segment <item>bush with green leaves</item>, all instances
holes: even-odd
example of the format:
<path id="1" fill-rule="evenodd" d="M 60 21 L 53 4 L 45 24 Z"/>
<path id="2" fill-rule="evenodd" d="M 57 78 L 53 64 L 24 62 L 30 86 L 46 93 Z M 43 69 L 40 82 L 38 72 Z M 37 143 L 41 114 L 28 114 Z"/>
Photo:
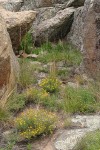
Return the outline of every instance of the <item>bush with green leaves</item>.
<path id="1" fill-rule="evenodd" d="M 61 105 L 62 105 L 62 110 L 63 108 L 66 112 L 75 113 L 91 113 L 96 112 L 96 107 L 97 105 L 95 96 L 89 89 L 81 88 L 82 87 L 78 88 L 74 88 L 69 86 L 67 86 L 64 93 L 64 99 Z"/>
<path id="2" fill-rule="evenodd" d="M 9 113 L 7 109 L 5 107 L 1 107 L 0 105 L 0 122 L 7 121 L 9 117 Z"/>
<path id="3" fill-rule="evenodd" d="M 22 42 L 21 42 L 19 50 L 22 50 L 28 54 L 32 53 L 33 48 L 33 44 L 32 35 L 29 31 L 24 37 L 22 40 Z"/>
<path id="4" fill-rule="evenodd" d="M 47 90 L 42 89 L 38 89 L 34 87 L 30 87 L 32 88 L 28 88 L 25 93 L 26 94 L 26 98 L 27 100 L 25 101 L 29 102 L 38 103 L 42 103 L 43 101 L 48 99 L 49 95 L 50 94 L 45 91 Z"/>
<path id="5" fill-rule="evenodd" d="M 47 91 L 47 92 L 54 93 L 58 91 L 59 91 L 60 84 L 61 84 L 59 80 L 55 77 L 54 76 L 50 76 L 42 80 L 40 84 L 39 83 L 40 87 L 41 87 Z"/>
<path id="6" fill-rule="evenodd" d="M 25 106 L 26 100 L 26 96 L 22 93 L 23 94 L 19 94 L 15 92 L 13 93 L 12 94 L 9 98 L 7 102 L 6 107 L 7 107 L 9 111 L 14 112 L 16 112 L 24 108 Z"/>
<path id="7" fill-rule="evenodd" d="M 28 109 L 21 113 L 15 120 L 15 127 L 17 130 L 19 134 L 22 138 L 29 139 L 33 137 L 34 137 L 44 134 L 52 133 L 56 126 L 57 117 L 56 115 L 52 113 L 42 109 L 38 110 L 30 108 L 31 109 Z"/>

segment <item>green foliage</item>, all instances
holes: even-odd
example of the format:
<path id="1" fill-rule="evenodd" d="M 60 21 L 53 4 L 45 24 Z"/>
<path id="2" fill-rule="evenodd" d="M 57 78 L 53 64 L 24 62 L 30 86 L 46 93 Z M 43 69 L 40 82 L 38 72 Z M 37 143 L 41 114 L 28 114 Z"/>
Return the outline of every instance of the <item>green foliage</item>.
<path id="1" fill-rule="evenodd" d="M 82 60 L 82 56 L 80 52 L 73 47 L 72 45 L 63 43 L 64 42 L 60 42 L 56 45 L 52 45 L 51 43 L 47 43 L 42 46 L 34 51 L 35 54 L 35 52 L 39 54 L 40 54 L 38 60 L 39 61 L 44 63 L 53 62 L 53 61 L 57 62 L 61 61 L 65 61 L 68 66 L 71 65 L 79 65 Z"/>
<path id="2" fill-rule="evenodd" d="M 20 45 L 20 46 L 19 50 L 23 50 L 28 54 L 30 54 L 32 52 L 33 48 L 33 46 L 32 42 L 33 44 L 32 37 L 31 33 L 28 32 L 24 37 Z"/>
<path id="3" fill-rule="evenodd" d="M 24 138 L 31 139 L 29 138 L 33 137 L 46 133 L 44 134 L 52 133 L 55 127 L 56 120 L 57 116 L 54 116 L 56 115 L 50 112 L 48 112 L 44 110 L 26 109 L 28 110 L 26 110 L 15 119 L 15 126 L 18 131 L 21 137 L 22 136 Z"/>
<path id="4" fill-rule="evenodd" d="M 14 112 L 18 111 L 23 108 L 25 107 L 25 103 L 26 99 L 24 94 L 17 94 L 15 91 L 9 98 L 7 104 L 6 105 L 9 111 Z"/>
<path id="5" fill-rule="evenodd" d="M 74 149 L 75 150 L 100 150 L 100 130 L 96 130 L 98 131 L 91 132 L 89 133 L 83 138 L 82 139 L 77 145 Z"/>
<path id="6" fill-rule="evenodd" d="M 27 149 L 28 150 L 32 150 L 32 145 L 29 143 L 28 142 Z"/>
<path id="7" fill-rule="evenodd" d="M 9 114 L 6 108 L 5 107 L 3 108 L 0 107 L 0 122 L 8 120 L 9 116 Z"/>
<path id="8" fill-rule="evenodd" d="M 29 102 L 38 103 L 42 103 L 42 101 L 47 100 L 49 96 L 49 93 L 45 92 L 47 91 L 43 89 L 39 89 L 32 87 L 33 88 L 28 88 L 26 92 L 26 98 L 27 100 L 25 101 Z"/>
<path id="9" fill-rule="evenodd" d="M 54 93 L 58 91 L 59 91 L 59 87 L 61 83 L 60 82 L 56 77 L 50 76 L 42 80 L 40 84 L 39 83 L 40 87 L 41 87 L 48 92 L 53 93 Z"/>
<path id="10" fill-rule="evenodd" d="M 52 111 L 59 111 L 60 109 L 59 105 L 58 94 L 56 94 L 58 95 L 55 94 L 51 95 L 45 99 L 41 102 L 42 106 L 43 106 L 49 110 Z"/>
<path id="11" fill-rule="evenodd" d="M 69 86 L 67 86 L 64 93 L 64 99 L 62 103 L 62 107 L 66 112 L 77 113 L 87 113 L 85 112 L 90 113 L 92 113 L 96 111 L 96 102 L 95 97 L 91 91 L 89 91 L 89 89 L 80 88 L 76 88 L 76 89 Z"/>

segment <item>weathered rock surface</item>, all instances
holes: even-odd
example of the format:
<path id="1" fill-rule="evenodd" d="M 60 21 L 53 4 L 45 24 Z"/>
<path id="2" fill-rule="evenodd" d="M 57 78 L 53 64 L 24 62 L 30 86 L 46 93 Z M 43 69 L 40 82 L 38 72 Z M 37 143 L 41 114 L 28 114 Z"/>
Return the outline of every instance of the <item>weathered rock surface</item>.
<path id="1" fill-rule="evenodd" d="M 52 18 L 44 21 L 33 29 L 36 32 L 33 32 L 33 36 L 35 44 L 38 45 L 42 44 L 42 43 L 47 41 L 48 40 L 53 41 L 61 38 L 65 36 L 69 31 L 73 20 L 73 16 L 75 9 L 73 8 L 67 8 L 63 10 L 58 12 L 55 17 Z"/>
<path id="2" fill-rule="evenodd" d="M 53 6 L 53 4 L 55 0 L 27 0 L 29 1 L 25 0 L 24 1 L 24 3 L 22 8 L 20 9 L 23 10 L 31 10 L 29 9 L 33 10 L 35 8 L 45 7 L 49 7 Z"/>
<path id="3" fill-rule="evenodd" d="M 85 0 L 69 0 L 67 3 L 67 7 L 73 7 L 71 6 L 75 7 L 79 7 L 84 5 Z"/>
<path id="4" fill-rule="evenodd" d="M 0 0 L 0 5 L 5 9 L 9 11 L 19 11 L 22 6 L 23 0 Z"/>
<path id="5" fill-rule="evenodd" d="M 1 8 L 0 11 L 0 12 L 4 18 L 6 22 L 7 26 L 7 29 L 10 35 L 10 36 L 12 43 L 13 49 L 15 52 L 18 48 L 20 44 L 21 40 L 26 33 L 27 33 L 30 28 L 32 24 L 34 19 L 35 19 L 36 13 L 37 12 L 31 11 L 18 12 L 14 12 L 6 11 L 6 10 Z"/>
<path id="6" fill-rule="evenodd" d="M 79 48 L 84 52 L 84 61 L 86 69 L 94 76 L 97 75 L 96 72 L 96 71 L 99 72 L 100 70 L 100 1 L 98 0 L 86 0 L 84 7 L 80 9 L 79 8 L 75 14 L 75 17 L 74 21 L 70 34 L 69 33 L 68 39 Z"/>
<path id="7" fill-rule="evenodd" d="M 67 35 L 67 39 L 73 43 L 76 47 L 82 51 L 83 49 L 82 44 L 83 46 L 83 17 L 82 19 L 83 9 L 85 7 L 81 7 L 77 8 L 74 14 L 74 21 L 72 25 L 70 33 Z"/>
<path id="8" fill-rule="evenodd" d="M 83 42 L 84 59 L 85 66 L 87 70 L 88 71 L 95 77 L 99 75 L 100 71 L 100 0 L 86 0 L 86 2 L 84 8 L 84 14 L 83 19 L 84 17 L 84 22 L 83 29 L 84 27 Z"/>
<path id="9" fill-rule="evenodd" d="M 10 38 L 8 33 L 7 32 L 6 24 L 5 23 L 0 13 L 0 101 L 1 103 L 5 103 L 5 101 L 10 93 L 14 88 L 15 87 L 15 83 L 18 73 L 19 68 L 18 63 L 14 54 L 13 51 L 11 44 Z"/>
<path id="10" fill-rule="evenodd" d="M 79 143 L 79 141 L 87 132 L 94 131 L 97 129 L 100 129 L 100 117 L 99 115 L 95 116 L 97 115 L 91 116 L 82 116 L 78 115 L 80 116 L 76 116 L 72 118 L 72 122 L 75 123 L 80 124 L 82 126 L 79 130 L 79 128 L 77 129 L 63 130 L 55 141 L 54 145 L 56 150 L 72 150 L 76 145 L 78 141 Z"/>

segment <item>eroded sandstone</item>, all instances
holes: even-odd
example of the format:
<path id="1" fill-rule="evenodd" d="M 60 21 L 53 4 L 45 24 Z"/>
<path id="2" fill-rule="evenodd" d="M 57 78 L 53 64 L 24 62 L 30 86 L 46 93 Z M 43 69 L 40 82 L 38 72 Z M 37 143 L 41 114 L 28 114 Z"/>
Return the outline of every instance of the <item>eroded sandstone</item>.
<path id="1" fill-rule="evenodd" d="M 4 20 L 0 14 L 0 103 L 6 104 L 5 103 L 7 99 L 7 98 L 11 92 L 14 88 L 16 84 L 17 76 L 18 78 L 19 66 L 17 60 L 13 52 L 9 35 L 7 31 L 6 24 Z"/>

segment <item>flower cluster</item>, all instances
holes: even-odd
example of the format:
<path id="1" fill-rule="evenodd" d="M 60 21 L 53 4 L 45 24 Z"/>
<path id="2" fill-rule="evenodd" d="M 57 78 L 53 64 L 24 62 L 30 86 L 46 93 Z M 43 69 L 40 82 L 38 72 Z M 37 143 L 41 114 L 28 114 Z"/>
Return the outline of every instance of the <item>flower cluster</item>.
<path id="1" fill-rule="evenodd" d="M 53 77 L 48 77 L 44 79 L 43 79 L 40 84 L 40 88 L 41 87 L 47 91 L 48 92 L 53 93 L 59 90 L 60 82 L 57 78 Z"/>
<path id="2" fill-rule="evenodd" d="M 29 139 L 32 137 L 33 137 L 46 133 L 44 134 L 51 133 L 52 133 L 53 129 L 54 131 L 56 120 L 57 120 L 56 117 L 57 119 L 56 115 L 50 112 L 48 112 L 42 109 L 42 110 L 31 109 L 27 109 L 27 110 L 20 114 L 20 116 L 18 116 L 15 120 L 15 126 L 18 131 L 18 133 L 19 133 L 21 137 Z"/>

